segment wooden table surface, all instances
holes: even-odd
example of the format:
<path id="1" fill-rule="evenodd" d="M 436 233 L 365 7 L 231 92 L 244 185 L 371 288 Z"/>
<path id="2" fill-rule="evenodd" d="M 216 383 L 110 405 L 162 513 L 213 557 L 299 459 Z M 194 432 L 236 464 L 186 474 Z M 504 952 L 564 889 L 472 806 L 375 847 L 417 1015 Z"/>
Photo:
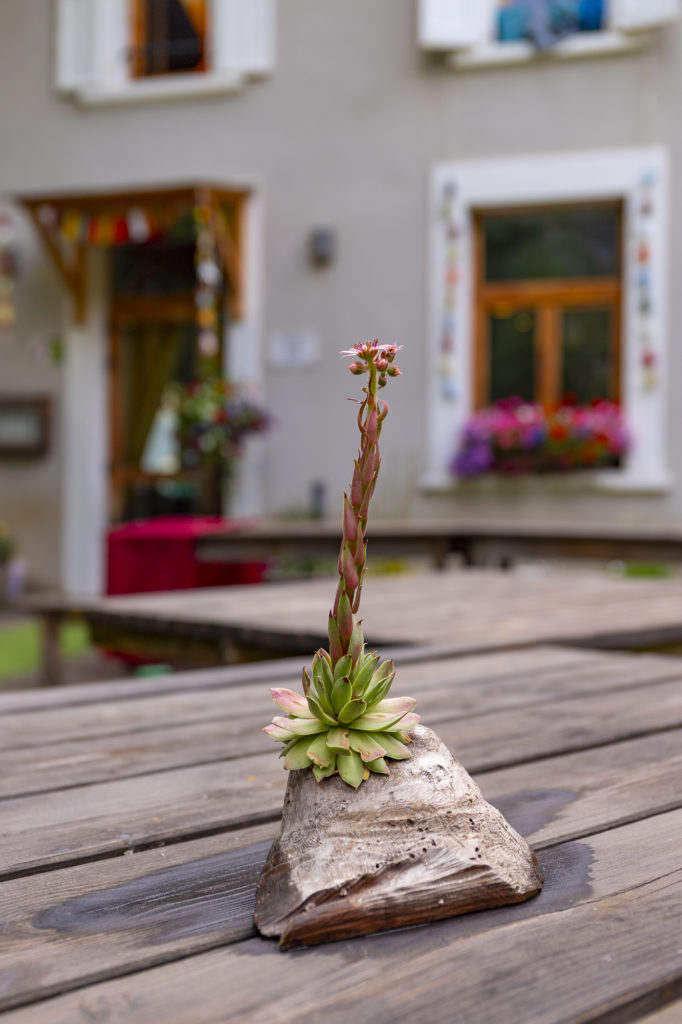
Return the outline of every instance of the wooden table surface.
<path id="1" fill-rule="evenodd" d="M 442 646 L 457 654 L 539 643 L 565 642 L 604 646 L 652 646 L 672 642 L 682 643 L 682 579 L 625 579 L 609 577 L 597 570 L 533 576 L 489 570 L 424 571 L 386 576 L 368 576 L 363 590 L 362 607 L 367 639 L 374 644 Z M 325 579 L 90 599 L 37 597 L 26 605 L 49 618 L 77 614 L 95 627 L 102 642 L 116 650 L 149 651 L 172 665 L 201 643 L 214 645 L 208 664 L 230 660 L 233 650 L 306 652 L 326 643 L 326 621 L 335 590 L 335 579 Z M 46 668 L 47 676 L 58 674 L 58 657 L 54 641 Z"/>
<path id="2" fill-rule="evenodd" d="M 465 1022 L 469 1024 L 619 1024 L 637 1020 L 665 1024 L 682 1021 L 682 847 L 682 662 L 672 658 L 541 646 L 455 658 L 426 651 L 412 651 L 400 662 L 395 692 L 418 696 L 421 713 L 475 777 L 484 794 L 537 849 L 546 886 L 531 902 L 425 926 L 286 953 L 253 933 L 252 914 L 256 879 L 276 829 L 286 780 L 274 745 L 259 730 L 272 713 L 266 685 L 296 685 L 299 672 L 293 662 L 240 666 L 156 678 L 9 694 L 0 697 L 0 1004 L 2 1024 L 221 1024 L 225 1022 Z"/>

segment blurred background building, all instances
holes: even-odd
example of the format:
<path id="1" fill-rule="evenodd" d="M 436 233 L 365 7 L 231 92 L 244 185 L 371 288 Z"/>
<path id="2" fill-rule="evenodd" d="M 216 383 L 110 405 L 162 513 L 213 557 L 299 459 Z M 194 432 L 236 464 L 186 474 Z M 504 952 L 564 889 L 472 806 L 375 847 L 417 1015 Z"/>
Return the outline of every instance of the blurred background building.
<path id="1" fill-rule="evenodd" d="M 374 336 L 401 345 L 402 379 L 393 385 L 376 516 L 668 525 L 682 520 L 682 463 L 676 383 L 682 381 L 682 354 L 673 341 L 680 295 L 682 195 L 675 173 L 681 149 L 682 33 L 676 0 L 221 0 L 5 0 L 0 7 L 0 518 L 10 525 L 36 584 L 95 594 L 104 587 L 106 530 L 115 522 L 176 512 L 209 514 L 224 511 L 220 481 L 176 435 L 178 411 L 185 385 L 221 375 L 242 383 L 269 414 L 271 430 L 248 440 L 229 502 L 234 515 L 339 512 L 355 431 L 344 400 L 353 391 L 337 350 Z M 556 475 L 525 470 L 509 481 L 489 472 L 464 484 L 451 473 L 459 435 L 474 411 L 513 396 L 552 409 L 565 402 L 580 410 L 602 399 L 621 406 L 631 438 L 629 451 L 599 471 Z"/>

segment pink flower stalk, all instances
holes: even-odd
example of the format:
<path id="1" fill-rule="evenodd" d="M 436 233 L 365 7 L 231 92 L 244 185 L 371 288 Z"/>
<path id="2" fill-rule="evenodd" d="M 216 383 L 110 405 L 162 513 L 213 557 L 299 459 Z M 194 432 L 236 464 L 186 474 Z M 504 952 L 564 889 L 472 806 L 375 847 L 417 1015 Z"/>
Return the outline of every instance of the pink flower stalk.
<path id="1" fill-rule="evenodd" d="M 361 436 L 360 449 L 355 463 L 349 493 L 344 494 L 343 517 L 343 533 L 338 563 L 339 581 L 333 608 L 329 617 L 329 634 L 330 652 L 333 665 L 349 652 L 355 666 L 358 654 L 355 646 L 351 651 L 351 642 L 356 625 L 355 616 L 358 612 L 366 555 L 365 533 L 370 502 L 375 488 L 381 462 L 378 442 L 384 420 L 388 412 L 388 404 L 377 397 L 378 390 L 386 385 L 388 377 L 397 377 L 402 373 L 394 363 L 395 356 L 401 346 L 382 344 L 375 340 L 341 352 L 341 356 L 351 356 L 355 360 L 348 368 L 355 375 L 368 374 L 368 381 L 363 390 L 365 397 L 358 414 L 358 425 Z"/>

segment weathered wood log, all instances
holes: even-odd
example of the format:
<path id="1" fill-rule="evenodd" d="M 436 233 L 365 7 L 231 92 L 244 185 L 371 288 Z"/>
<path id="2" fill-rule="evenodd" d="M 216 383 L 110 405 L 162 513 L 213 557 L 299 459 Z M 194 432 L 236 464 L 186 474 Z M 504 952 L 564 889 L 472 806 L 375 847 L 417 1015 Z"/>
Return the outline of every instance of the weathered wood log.
<path id="1" fill-rule="evenodd" d="M 484 800 L 478 787 L 436 734 L 422 726 L 413 731 L 412 759 L 391 763 L 389 776 L 373 775 L 355 792 L 336 775 L 318 784 L 310 770 L 290 771 L 280 829 L 259 879 L 254 920 L 263 936 L 278 937 L 281 948 L 315 944 L 402 926 L 423 923 L 477 910 L 523 901 L 540 891 L 542 882 L 534 852 L 497 810 Z"/>

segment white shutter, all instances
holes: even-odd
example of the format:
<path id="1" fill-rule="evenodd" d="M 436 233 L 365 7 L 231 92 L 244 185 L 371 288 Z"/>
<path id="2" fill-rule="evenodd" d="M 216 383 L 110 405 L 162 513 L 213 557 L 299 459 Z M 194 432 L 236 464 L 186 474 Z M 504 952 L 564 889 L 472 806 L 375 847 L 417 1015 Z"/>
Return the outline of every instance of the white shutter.
<path id="1" fill-rule="evenodd" d="M 58 89 L 68 91 L 90 80 L 93 70 L 93 22 L 94 6 L 92 0 L 56 0 L 55 73 L 55 84 Z"/>
<path id="2" fill-rule="evenodd" d="M 129 0 L 88 0 L 93 10 L 93 46 L 95 75 L 97 85 L 110 88 L 122 85 L 130 78 L 129 48 L 131 41 L 129 37 L 129 19 L 130 13 Z"/>
<path id="3" fill-rule="evenodd" d="M 500 5 L 498 0 L 419 0 L 418 19 L 418 35 L 420 44 L 424 49 L 445 50 L 462 49 L 489 42 L 495 38 L 495 19 Z"/>
<path id="4" fill-rule="evenodd" d="M 273 71 L 275 60 L 275 0 L 213 0 L 213 49 L 215 70 L 261 74 Z"/>
<path id="5" fill-rule="evenodd" d="M 627 31 L 636 31 L 652 29 L 661 26 L 677 19 L 680 14 L 680 0 L 611 0 L 612 5 L 611 20 L 611 28 Z"/>

